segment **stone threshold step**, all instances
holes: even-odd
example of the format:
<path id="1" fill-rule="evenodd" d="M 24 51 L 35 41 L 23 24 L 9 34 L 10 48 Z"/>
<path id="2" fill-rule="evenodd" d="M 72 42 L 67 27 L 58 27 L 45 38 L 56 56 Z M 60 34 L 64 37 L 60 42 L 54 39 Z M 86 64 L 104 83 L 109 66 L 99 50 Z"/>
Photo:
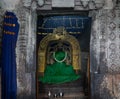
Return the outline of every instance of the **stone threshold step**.
<path id="1" fill-rule="evenodd" d="M 50 87 L 46 88 L 41 88 L 37 89 L 40 91 L 38 92 L 51 91 L 63 91 L 61 90 L 66 91 L 80 91 L 80 92 L 84 91 L 84 88 L 82 87 L 68 87 L 60 88 L 62 87 L 56 88 L 58 87 L 48 88 Z"/>
<path id="2" fill-rule="evenodd" d="M 40 99 L 88 99 L 90 98 L 82 97 L 70 97 L 72 98 L 68 97 L 69 98 L 65 97 L 67 98 L 62 97 L 64 98 L 37 98 Z"/>
<path id="3" fill-rule="evenodd" d="M 80 98 L 87 97 L 83 94 L 85 93 L 74 93 L 72 94 L 66 93 L 65 92 L 63 98 L 69 98 L 69 99 L 74 97 L 78 97 Z M 37 99 L 43 99 L 41 98 L 46 97 L 47 99 L 48 95 L 47 93 L 42 93 L 38 95 L 39 98 Z M 54 98 L 54 95 L 55 93 L 50 96 L 53 98 Z"/>

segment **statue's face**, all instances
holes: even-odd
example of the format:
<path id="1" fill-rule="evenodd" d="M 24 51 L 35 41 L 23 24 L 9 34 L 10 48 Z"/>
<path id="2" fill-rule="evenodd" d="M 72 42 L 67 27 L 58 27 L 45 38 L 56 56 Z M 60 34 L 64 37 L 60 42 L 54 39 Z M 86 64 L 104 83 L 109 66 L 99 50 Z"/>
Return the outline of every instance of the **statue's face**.
<path id="1" fill-rule="evenodd" d="M 16 8 L 15 7 L 19 2 L 21 0 L 0 0 L 0 2 L 1 6 L 0 4 L 1 8 L 8 10 L 12 10 Z"/>

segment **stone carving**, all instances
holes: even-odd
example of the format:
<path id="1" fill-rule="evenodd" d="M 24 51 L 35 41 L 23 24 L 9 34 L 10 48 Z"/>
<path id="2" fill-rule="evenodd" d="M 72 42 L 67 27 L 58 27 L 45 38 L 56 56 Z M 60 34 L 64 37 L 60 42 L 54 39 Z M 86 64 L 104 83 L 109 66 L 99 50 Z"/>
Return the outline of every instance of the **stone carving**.
<path id="1" fill-rule="evenodd" d="M 103 73 L 108 72 L 107 65 L 107 53 L 106 52 L 107 48 L 106 44 L 107 46 L 107 40 L 108 40 L 107 36 L 107 32 L 106 29 L 107 23 L 106 22 L 108 21 L 105 20 L 106 14 L 105 15 L 106 11 L 102 10 L 100 10 L 99 14 L 98 17 L 99 15 L 98 19 L 100 20 L 99 23 L 100 35 L 99 33 L 100 39 L 100 62 L 99 67 L 100 65 L 99 69 L 100 67 L 100 73 Z"/>
<path id="2" fill-rule="evenodd" d="M 105 2 L 105 0 L 80 0 L 80 1 L 82 5 L 82 7 L 86 9 L 86 8 L 89 9 L 98 9 L 103 7 Z"/>
<path id="3" fill-rule="evenodd" d="M 40 7 L 44 5 L 45 1 L 46 0 L 37 0 L 38 6 L 40 6 Z"/>
<path id="4" fill-rule="evenodd" d="M 119 58 L 120 53 L 119 48 L 120 50 L 119 46 L 118 48 L 120 40 L 119 35 L 119 24 L 118 20 L 120 17 L 118 12 L 119 12 L 118 8 L 115 10 L 103 10 L 105 9 L 99 10 L 99 13 L 91 12 L 96 14 L 91 14 L 93 19 L 93 24 L 91 25 L 95 28 L 92 28 L 91 37 L 91 43 L 93 43 L 89 46 L 92 46 L 91 53 L 97 54 L 97 59 L 94 60 L 94 55 L 91 55 L 91 57 L 93 61 L 91 61 L 91 64 L 96 64 L 94 65 L 92 65 L 91 70 L 92 73 L 95 72 L 94 74 L 95 77 L 92 77 L 91 75 L 91 79 L 94 79 L 95 85 L 92 86 L 93 91 L 94 90 L 97 90 L 97 92 L 93 92 L 94 94 L 92 95 L 97 95 L 97 97 L 94 96 L 93 99 L 95 98 L 95 99 L 99 98 L 100 99 L 108 99 L 106 98 L 112 99 L 114 98 L 119 99 L 120 95 L 118 92 L 117 88 L 120 89 L 119 88 L 119 84 L 116 84 L 117 87 L 116 88 L 115 85 L 115 79 L 112 79 L 110 78 L 114 77 L 115 74 L 120 73 L 120 68 L 119 63 L 120 65 Z M 104 76 L 108 73 L 113 75 L 113 76 Z M 101 77 L 94 78 L 97 76 L 95 75 L 99 75 Z M 94 23 L 97 19 L 96 26 Z M 99 49 L 100 46 L 100 52 L 97 52 Z M 97 72 L 96 71 L 95 73 L 96 67 L 97 69 L 98 67 Z M 114 87 L 114 88 L 112 87 L 113 85 Z M 114 91 L 115 89 L 116 91 L 116 92 Z M 99 39 L 98 37 L 99 34 Z M 114 93 L 116 93 L 117 91 L 117 94 Z M 92 67 L 94 66 L 94 68 Z M 100 73 L 99 71 L 100 69 Z M 98 43 L 95 43 L 96 42 Z M 92 52 L 93 51 L 95 52 Z M 101 56 L 98 56 L 99 55 Z"/>
<path id="5" fill-rule="evenodd" d="M 114 74 L 119 74 L 120 72 L 120 68 L 117 64 L 112 61 L 111 62 L 109 69 L 109 73 Z"/>
<path id="6" fill-rule="evenodd" d="M 116 48 L 116 44 L 115 43 L 111 43 L 109 47 L 111 50 L 115 50 Z"/>
<path id="7" fill-rule="evenodd" d="M 120 68 L 119 63 L 120 65 L 119 58 L 119 53 L 120 55 L 119 50 L 119 46 L 118 48 L 119 44 L 119 35 L 117 31 L 119 31 L 119 27 L 118 29 L 119 25 L 118 22 L 117 22 L 119 18 L 118 14 L 119 10 L 118 12 L 118 7 L 117 7 L 114 9 L 109 11 L 108 16 L 107 15 L 109 23 L 108 27 L 109 31 L 108 29 L 109 36 L 108 34 L 109 39 L 108 40 L 110 41 L 109 45 L 109 49 L 108 53 L 109 57 L 108 62 L 109 66 L 108 70 L 109 68 L 109 72 L 114 74 L 115 73 L 119 73 L 120 72 Z"/>
<path id="8" fill-rule="evenodd" d="M 95 2 L 91 1 L 89 3 L 89 9 L 96 9 Z"/>
<path id="9" fill-rule="evenodd" d="M 75 4 L 74 0 L 52 0 L 52 7 L 59 8 L 63 8 L 61 7 L 66 8 L 74 8 L 74 2 Z M 69 5 L 68 3 L 69 1 Z"/>
<path id="10" fill-rule="evenodd" d="M 116 56 L 115 52 L 112 52 L 109 57 L 112 61 L 115 60 Z"/>
<path id="11" fill-rule="evenodd" d="M 19 3 L 20 6 L 18 7 L 22 6 L 20 7 L 24 7 L 25 10 L 30 10 L 28 11 L 32 10 L 33 11 L 34 10 L 35 11 L 37 7 L 37 1 L 35 0 L 21 0 L 23 1 Z"/>
<path id="12" fill-rule="evenodd" d="M 113 2 L 113 0 L 105 0 L 104 7 L 104 9 L 112 9 L 114 7 Z"/>
<path id="13" fill-rule="evenodd" d="M 108 17 L 112 18 L 113 20 L 116 16 L 116 14 L 114 9 L 110 10 L 108 13 Z"/>
<path id="14" fill-rule="evenodd" d="M 36 10 L 37 6 L 37 2 L 35 1 L 33 1 L 31 5 L 32 10 Z"/>
<path id="15" fill-rule="evenodd" d="M 110 22 L 109 27 L 112 31 L 113 30 L 116 28 L 116 24 L 114 22 Z"/>
<path id="16" fill-rule="evenodd" d="M 32 0 L 22 0 L 23 6 L 28 7 L 30 7 L 32 2 Z"/>
<path id="17" fill-rule="evenodd" d="M 109 37 L 111 41 L 114 40 L 115 40 L 116 36 L 114 32 L 113 32 L 109 34 Z"/>
<path id="18" fill-rule="evenodd" d="M 22 95 L 26 96 L 24 95 L 28 96 L 27 95 L 29 96 L 31 93 L 31 81 L 32 81 L 30 77 L 31 77 L 31 76 L 30 72 L 28 77 L 28 73 L 26 73 L 26 57 L 27 53 L 26 55 L 27 46 L 28 36 L 28 32 L 26 32 L 26 27 L 27 29 L 26 25 L 28 21 L 27 22 L 28 17 L 27 15 L 29 11 L 29 10 L 24 7 L 23 6 L 23 2 L 21 2 L 19 6 L 21 6 L 17 8 L 16 13 L 19 20 L 20 28 L 18 38 L 16 51 L 17 61 L 17 89 L 18 99 L 20 98 L 19 95 L 23 96 Z"/>
<path id="19" fill-rule="evenodd" d="M 114 8 L 115 4 L 114 2 L 116 1 L 114 0 L 115 1 L 111 0 L 80 0 L 81 6 L 80 4 L 80 8 L 81 10 L 86 9 L 98 9 L 103 7 L 105 9 L 110 9 Z M 0 3 L 1 3 L 1 7 L 4 9 L 10 9 L 8 10 L 12 9 L 11 10 L 15 9 L 15 5 L 16 7 L 20 1 L 21 2 L 20 0 L 14 0 L 14 4 L 12 0 L 1 0 Z M 33 2 L 37 2 L 38 7 L 40 7 L 44 6 L 45 2 L 45 0 L 22 0 L 24 6 L 26 7 L 30 7 L 32 3 Z M 51 0 L 50 2 L 52 2 Z"/>
<path id="20" fill-rule="evenodd" d="M 26 0 L 28 1 L 22 0 L 24 1 L 20 2 L 18 7 L 17 7 L 15 11 L 18 17 L 20 25 L 19 35 L 18 38 L 16 51 L 17 61 L 17 91 L 18 97 L 16 98 L 21 99 L 22 97 L 22 96 L 26 98 L 24 99 L 34 99 L 35 97 L 35 66 L 36 68 L 35 61 L 35 55 L 33 55 L 35 51 L 35 38 L 36 22 L 36 1 L 30 0 Z"/>
<path id="21" fill-rule="evenodd" d="M 25 28 L 26 20 L 25 13 L 25 9 L 24 8 L 20 8 L 19 10 L 18 8 L 17 14 L 19 19 L 20 27 L 21 25 L 18 38 L 18 43 L 20 44 L 17 44 L 17 46 L 20 50 L 22 52 L 25 54 L 25 52 L 24 52 L 26 49 L 26 45 L 25 47 L 26 43 L 25 45 L 26 40 L 26 36 L 27 37 L 25 33 Z"/>
<path id="22" fill-rule="evenodd" d="M 89 2 L 89 0 L 81 0 L 83 7 L 86 8 L 88 6 Z"/>
<path id="23" fill-rule="evenodd" d="M 80 1 L 76 0 L 75 0 L 75 4 L 74 6 L 72 2 L 71 8 L 72 7 L 76 8 L 74 9 L 79 8 L 77 9 L 81 10 L 85 9 L 83 10 L 97 9 L 103 8 L 104 9 L 113 9 L 115 6 L 115 2 L 114 4 L 115 0 L 114 1 L 112 0 L 78 0 Z M 55 6 L 53 6 L 53 2 L 52 4 L 53 1 L 49 0 L 50 3 L 49 4 L 45 2 L 47 1 L 43 0 L 37 0 L 38 4 L 38 8 L 41 9 L 42 9 L 42 6 L 46 5 L 44 6 L 48 6 L 48 7 L 45 8 L 48 9 L 49 5 L 50 6 L 57 7 L 68 7 L 67 2 L 65 2 L 67 3 L 63 5 L 65 6 L 60 5 L 58 1 L 57 0 L 53 0 L 56 2 Z"/>
<path id="24" fill-rule="evenodd" d="M 95 4 L 96 8 L 98 8 L 98 9 L 103 7 L 104 5 L 104 0 L 93 0 L 93 1 Z"/>
<path id="25" fill-rule="evenodd" d="M 1 8 L 8 10 L 12 10 L 15 9 L 15 8 L 18 4 L 20 0 L 14 0 L 14 2 L 13 4 L 13 0 L 0 0 Z"/>

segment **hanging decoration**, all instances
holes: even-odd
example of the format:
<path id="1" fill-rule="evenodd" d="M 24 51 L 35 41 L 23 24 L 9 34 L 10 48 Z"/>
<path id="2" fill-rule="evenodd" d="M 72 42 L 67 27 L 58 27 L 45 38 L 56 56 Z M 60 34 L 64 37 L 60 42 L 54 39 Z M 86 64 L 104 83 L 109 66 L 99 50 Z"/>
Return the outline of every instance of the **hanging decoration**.
<path id="1" fill-rule="evenodd" d="M 3 29 L 2 44 L 2 99 L 16 99 L 16 91 L 17 87 L 16 78 L 16 59 L 15 52 L 16 44 L 19 28 L 19 26 L 16 15 L 12 12 L 6 12 L 4 18 Z"/>

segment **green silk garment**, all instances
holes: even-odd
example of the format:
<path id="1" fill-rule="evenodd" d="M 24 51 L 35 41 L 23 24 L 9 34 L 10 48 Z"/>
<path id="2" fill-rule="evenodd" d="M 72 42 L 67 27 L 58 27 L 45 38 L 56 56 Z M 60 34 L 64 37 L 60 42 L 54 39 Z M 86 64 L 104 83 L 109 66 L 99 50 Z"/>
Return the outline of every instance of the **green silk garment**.
<path id="1" fill-rule="evenodd" d="M 39 81 L 43 82 L 41 83 L 55 84 L 59 84 L 67 82 L 70 82 L 76 80 L 80 78 L 80 75 L 78 75 L 74 72 L 73 67 L 72 65 L 68 65 L 64 62 L 67 56 L 67 55 L 66 53 L 62 51 L 57 51 L 59 52 L 55 52 L 53 55 L 56 62 L 52 63 L 54 64 L 48 65 L 47 65 L 44 72 L 44 76 L 39 78 Z"/>

